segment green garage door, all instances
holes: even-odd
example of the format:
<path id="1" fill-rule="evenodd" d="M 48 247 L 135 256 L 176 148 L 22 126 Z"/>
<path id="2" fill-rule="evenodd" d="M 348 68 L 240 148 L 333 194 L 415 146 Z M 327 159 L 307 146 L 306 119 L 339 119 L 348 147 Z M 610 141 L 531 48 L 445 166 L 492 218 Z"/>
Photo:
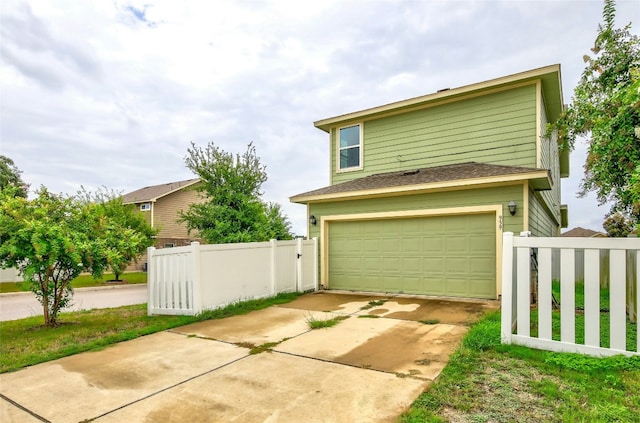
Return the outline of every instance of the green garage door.
<path id="1" fill-rule="evenodd" d="M 463 297 L 496 298 L 496 235 L 494 214 L 476 214 L 470 215 L 425 217 L 337 222 L 329 223 L 329 288 L 336 289 Z"/>

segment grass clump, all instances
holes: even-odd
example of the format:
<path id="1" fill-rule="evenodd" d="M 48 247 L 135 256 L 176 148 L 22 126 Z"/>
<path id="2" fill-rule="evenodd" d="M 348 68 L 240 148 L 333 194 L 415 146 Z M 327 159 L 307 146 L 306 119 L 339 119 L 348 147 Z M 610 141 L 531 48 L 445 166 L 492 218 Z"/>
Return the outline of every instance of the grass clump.
<path id="1" fill-rule="evenodd" d="M 376 315 L 372 315 L 368 314 L 366 315 L 359 315 L 358 318 L 378 318 L 381 316 Z"/>
<path id="2" fill-rule="evenodd" d="M 428 319 L 424 320 L 420 320 L 419 322 L 421 323 L 431 325 L 438 324 L 441 322 L 437 319 Z"/>
<path id="3" fill-rule="evenodd" d="M 147 316 L 147 305 L 143 304 L 113 308 L 88 310 L 60 314 L 59 319 L 60 326 L 54 328 L 45 326 L 41 315 L 18 320 L 0 322 L 0 373 L 14 371 L 24 367 L 87 351 L 101 349 L 115 343 L 132 339 L 149 334 L 204 320 L 218 319 L 235 315 L 245 314 L 251 311 L 266 308 L 272 305 L 285 303 L 297 298 L 297 293 L 286 293 L 275 297 L 236 303 L 220 309 L 207 311 L 195 316 Z"/>
<path id="4" fill-rule="evenodd" d="M 370 309 L 374 307 L 381 306 L 388 300 L 386 299 L 381 299 L 379 300 L 375 300 L 369 301 L 367 305 L 361 307 L 360 309 L 362 310 L 366 310 Z"/>
<path id="5" fill-rule="evenodd" d="M 321 319 L 317 319 L 311 315 L 306 319 L 309 326 L 312 330 L 332 327 L 339 323 L 340 321 L 348 319 L 350 317 L 344 315 L 336 316 L 332 318 L 323 320 Z"/>

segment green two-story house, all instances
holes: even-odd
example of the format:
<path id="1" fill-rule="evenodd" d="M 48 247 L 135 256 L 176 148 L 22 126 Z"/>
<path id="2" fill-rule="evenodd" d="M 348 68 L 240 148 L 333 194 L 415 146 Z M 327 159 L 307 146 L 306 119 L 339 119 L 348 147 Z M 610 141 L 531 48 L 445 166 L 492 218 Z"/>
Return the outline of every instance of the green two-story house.
<path id="1" fill-rule="evenodd" d="M 308 236 L 320 239 L 320 280 L 325 289 L 332 289 L 493 299 L 500 296 L 501 243 L 503 231 L 529 231 L 535 236 L 558 236 L 561 227 L 566 227 L 567 211 L 560 203 L 560 178 L 569 176 L 568 151 L 559 151 L 556 139 L 545 137 L 547 123 L 555 121 L 563 110 L 560 65 L 553 65 L 491 80 L 317 121 L 313 125 L 329 134 L 330 185 L 291 197 L 292 202 L 306 204 L 309 219 Z"/>

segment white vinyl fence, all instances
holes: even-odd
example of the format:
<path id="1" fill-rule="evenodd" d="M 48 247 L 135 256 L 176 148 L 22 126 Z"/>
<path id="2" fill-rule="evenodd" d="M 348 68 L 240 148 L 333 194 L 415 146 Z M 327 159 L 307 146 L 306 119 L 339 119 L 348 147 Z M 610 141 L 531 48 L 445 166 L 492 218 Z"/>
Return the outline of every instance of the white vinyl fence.
<path id="1" fill-rule="evenodd" d="M 637 323 L 637 308 L 640 303 L 640 292 L 638 284 L 640 277 L 640 238 L 540 238 L 524 236 L 514 237 L 513 233 L 507 232 L 503 234 L 502 280 L 502 310 L 501 337 L 503 343 L 524 345 L 534 348 L 560 352 L 574 352 L 597 356 L 608 356 L 617 354 L 640 355 L 640 325 L 629 323 L 630 328 L 637 331 L 638 346 L 626 346 L 627 315 Z M 610 305 L 608 320 L 610 338 L 609 349 L 601 346 L 601 319 L 600 291 L 601 287 L 601 256 L 608 256 Z M 559 250 L 560 265 L 559 334 L 553 335 L 552 259 L 555 248 Z M 576 280 L 575 259 L 577 250 L 584 250 L 584 310 L 576 308 L 575 284 Z M 532 276 L 532 253 L 537 248 L 537 301 L 533 308 L 531 302 L 532 292 L 536 284 L 536 278 Z M 576 317 L 584 321 L 584 334 L 578 334 L 584 343 L 576 343 Z M 533 322 L 535 330 L 532 335 L 532 311 L 537 311 L 537 321 Z"/>
<path id="2" fill-rule="evenodd" d="M 302 292 L 318 290 L 318 245 L 317 238 L 310 240 L 275 241 L 251 243 L 201 245 L 196 242 L 184 247 L 157 249 L 150 247 L 147 252 L 148 258 L 148 314 L 168 314 L 195 315 L 204 310 L 218 308 L 238 301 L 268 297 L 285 292 Z"/>

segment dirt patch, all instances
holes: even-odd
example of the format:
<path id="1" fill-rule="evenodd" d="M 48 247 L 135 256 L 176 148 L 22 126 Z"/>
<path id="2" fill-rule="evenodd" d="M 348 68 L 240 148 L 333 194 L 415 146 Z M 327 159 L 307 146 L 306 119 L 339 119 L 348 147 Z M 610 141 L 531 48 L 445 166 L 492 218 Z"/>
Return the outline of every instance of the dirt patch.
<path id="1" fill-rule="evenodd" d="M 474 322 L 478 319 L 488 310 L 497 309 L 499 305 L 497 302 L 472 302 L 419 298 L 406 298 L 394 297 L 393 301 L 401 305 L 408 305 L 415 304 L 419 307 L 412 311 L 401 311 L 388 314 L 384 317 L 407 320 L 422 321 L 436 321 L 447 324 L 469 324 Z M 371 313 L 376 312 L 375 308 Z"/>
<path id="2" fill-rule="evenodd" d="M 100 389 L 140 389 L 146 386 L 152 378 L 148 368 L 138 368 L 132 365 L 128 366 L 123 366 L 124 363 L 120 360 L 116 360 L 112 362 L 105 361 L 105 356 L 100 354 L 85 354 L 82 360 L 69 360 L 62 362 L 65 370 L 81 374 L 88 385 Z M 167 365 L 159 362 L 157 371 L 161 371 L 169 369 Z"/>
<path id="3" fill-rule="evenodd" d="M 400 374 L 416 376 L 432 380 L 436 377 L 449 360 L 449 356 L 457 347 L 466 330 L 465 328 L 448 325 L 441 325 L 427 326 L 411 322 L 405 322 L 391 329 L 385 331 L 343 355 L 336 357 L 333 361 L 344 364 Z"/>

